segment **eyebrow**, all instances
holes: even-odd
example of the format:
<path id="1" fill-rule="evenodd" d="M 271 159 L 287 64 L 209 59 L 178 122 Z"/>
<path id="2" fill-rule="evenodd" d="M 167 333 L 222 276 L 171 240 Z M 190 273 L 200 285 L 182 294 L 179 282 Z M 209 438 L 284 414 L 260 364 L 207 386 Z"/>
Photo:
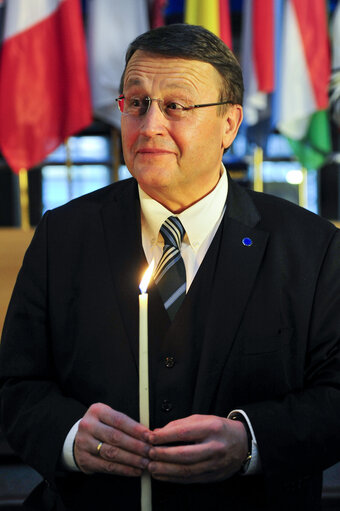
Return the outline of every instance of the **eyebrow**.
<path id="1" fill-rule="evenodd" d="M 143 82 L 138 78 L 132 78 L 128 79 L 125 85 L 127 87 L 136 86 L 142 85 Z"/>
<path id="2" fill-rule="evenodd" d="M 172 83 L 168 83 L 166 86 L 165 90 L 170 89 L 179 89 L 184 90 L 188 92 L 192 92 L 192 88 L 191 87 L 184 84 L 182 83 L 174 82 Z M 126 89 L 127 88 L 135 86 L 143 86 L 144 84 L 143 80 L 142 80 L 138 78 L 129 78 L 125 84 Z"/>

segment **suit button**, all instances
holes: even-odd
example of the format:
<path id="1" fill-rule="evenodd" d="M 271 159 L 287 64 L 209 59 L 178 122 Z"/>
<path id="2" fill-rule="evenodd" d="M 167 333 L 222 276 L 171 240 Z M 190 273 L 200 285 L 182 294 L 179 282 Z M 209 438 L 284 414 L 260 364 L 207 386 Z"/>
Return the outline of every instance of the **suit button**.
<path id="1" fill-rule="evenodd" d="M 173 407 L 171 403 L 166 399 L 164 399 L 162 403 L 162 406 L 161 407 L 164 412 L 169 412 L 171 411 Z"/>
<path id="2" fill-rule="evenodd" d="M 172 368 L 175 364 L 175 358 L 171 356 L 167 356 L 166 358 L 165 356 L 165 366 L 168 368 Z"/>

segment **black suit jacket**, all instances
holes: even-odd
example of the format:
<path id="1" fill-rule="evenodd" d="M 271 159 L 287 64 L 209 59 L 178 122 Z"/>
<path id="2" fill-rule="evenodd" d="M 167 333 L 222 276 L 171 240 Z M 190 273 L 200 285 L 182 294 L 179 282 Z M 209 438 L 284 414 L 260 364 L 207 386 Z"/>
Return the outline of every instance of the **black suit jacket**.
<path id="1" fill-rule="evenodd" d="M 248 414 L 256 434 L 262 465 L 262 475 L 253 477 L 235 476 L 229 480 L 213 485 L 174 485 L 154 483 L 154 509 L 226 509 L 226 502 L 234 509 L 318 509 L 320 501 L 321 470 L 340 460 L 340 234 L 334 226 L 314 215 L 280 199 L 244 190 L 230 180 L 225 217 L 174 322 L 170 324 L 155 285 L 150 288 L 149 309 L 151 368 L 151 423 L 154 428 L 180 416 L 198 413 L 226 416 L 232 409 L 241 408 Z M 138 420 L 138 283 L 147 264 L 141 246 L 140 213 L 136 181 L 131 179 L 89 194 L 45 215 L 26 254 L 13 294 L 4 328 L 0 356 L 2 426 L 10 443 L 25 461 L 41 473 L 47 481 L 34 502 L 47 500 L 46 508 L 59 500 L 60 509 L 139 509 L 139 480 L 106 476 L 62 473 L 59 466 L 60 453 L 68 431 L 92 403 L 100 401 Z M 171 348 L 181 360 L 171 377 L 164 373 L 162 360 Z M 194 361 L 195 372 L 189 392 L 181 368 L 188 364 L 187 349 Z M 165 393 L 178 403 L 167 416 L 159 412 Z M 246 247 L 241 240 L 251 238 L 252 245 Z M 183 389 L 183 404 L 177 390 Z"/>

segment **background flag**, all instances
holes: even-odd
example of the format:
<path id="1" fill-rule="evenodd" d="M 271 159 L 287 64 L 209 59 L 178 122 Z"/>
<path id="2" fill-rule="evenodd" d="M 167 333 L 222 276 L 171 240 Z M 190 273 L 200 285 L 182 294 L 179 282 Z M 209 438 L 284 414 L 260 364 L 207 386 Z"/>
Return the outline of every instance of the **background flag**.
<path id="1" fill-rule="evenodd" d="M 332 116 L 334 121 L 340 129 L 340 0 L 338 0 L 335 10 L 332 17 L 331 24 L 332 52 L 332 65 L 331 88 L 331 95 L 330 99 L 333 111 L 333 115 Z"/>
<path id="2" fill-rule="evenodd" d="M 1 45 L 3 34 L 2 36 L 3 22 L 4 16 L 5 0 L 0 0 L 0 43 Z"/>
<path id="3" fill-rule="evenodd" d="M 232 48 L 232 41 L 230 15 L 229 0 L 186 0 L 185 5 L 185 14 L 184 19 L 186 23 L 191 24 L 200 25 L 209 30 L 222 39 L 229 48 Z"/>
<path id="4" fill-rule="evenodd" d="M 87 70 L 85 41 L 79 0 L 36 0 L 32 3 L 25 0 L 12 0 L 6 3 L 4 33 L 0 56 L 0 148 L 10 167 L 16 172 L 23 168 L 29 168 L 39 163 L 68 137 L 91 123 L 91 111 L 89 86 Z"/>
<path id="5" fill-rule="evenodd" d="M 121 76 L 125 63 L 124 59 L 126 50 L 130 42 L 136 37 L 149 29 L 148 13 L 146 0 L 114 0 L 88 0 L 88 43 L 93 109 L 96 117 L 120 129 L 120 114 L 115 105 L 115 99 L 119 94 L 119 85 Z"/>
<path id="6" fill-rule="evenodd" d="M 281 133 L 287 137 L 297 158 L 305 168 L 317 168 L 322 165 L 331 149 L 331 144 L 328 113 L 327 109 L 329 105 L 328 93 L 330 74 L 330 60 L 326 6 L 325 0 L 287 0 L 285 4 L 283 26 L 282 53 L 280 67 L 280 77 L 278 86 L 279 102 L 279 110 L 277 127 Z"/>
<path id="7" fill-rule="evenodd" d="M 168 1 L 166 0 L 153 0 L 150 8 L 151 10 L 151 28 L 156 28 L 165 25 L 165 21 L 164 14 Z"/>
<path id="8" fill-rule="evenodd" d="M 269 94 L 273 92 L 274 88 L 274 50 L 275 46 L 274 39 L 274 0 L 244 0 L 243 9 L 242 38 L 242 66 L 244 77 L 245 90 L 244 99 L 244 108 L 245 120 L 248 126 L 252 126 L 265 118 L 270 118 L 270 109 Z"/>

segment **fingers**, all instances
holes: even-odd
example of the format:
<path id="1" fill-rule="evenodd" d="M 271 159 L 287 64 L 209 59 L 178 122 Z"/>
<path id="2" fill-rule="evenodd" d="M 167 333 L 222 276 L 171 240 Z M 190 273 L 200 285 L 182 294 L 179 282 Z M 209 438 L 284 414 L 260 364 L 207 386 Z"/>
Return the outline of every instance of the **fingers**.
<path id="1" fill-rule="evenodd" d="M 193 415 L 186 418 L 173 421 L 166 425 L 164 428 L 156 429 L 148 435 L 149 442 L 154 445 L 158 445 L 182 442 L 186 443 L 203 441 L 212 434 L 218 434 L 223 425 L 222 419 L 216 421 L 217 417 L 213 416 Z"/>
<path id="2" fill-rule="evenodd" d="M 170 463 L 180 463 L 185 465 L 190 464 L 197 463 L 203 460 L 210 459 L 211 457 L 212 448 L 210 444 L 194 444 L 196 445 L 180 446 L 176 446 L 154 447 L 150 449 L 149 455 L 151 460 L 158 461 L 164 461 Z"/>
<path id="3" fill-rule="evenodd" d="M 222 442 L 212 442 L 207 443 L 187 446 L 171 447 L 159 447 L 150 449 L 150 457 L 151 461 L 148 466 L 148 469 L 154 478 L 159 480 L 183 484 L 203 482 L 205 483 L 222 480 L 228 477 L 228 471 L 226 470 L 225 447 Z"/>
<path id="4" fill-rule="evenodd" d="M 129 476 L 140 476 L 146 467 L 155 479 L 166 481 L 185 483 L 218 481 L 229 477 L 239 469 L 246 455 L 247 449 L 247 437 L 243 424 L 237 421 L 232 421 L 222 417 L 195 415 L 172 422 L 163 428 L 152 432 L 129 417 L 102 404 L 97 404 L 91 406 L 79 424 L 75 442 L 74 452 L 77 463 L 81 470 L 87 473 L 100 472 Z M 180 443 L 182 445 L 163 445 Z M 102 444 L 99 450 L 98 443 Z"/>
<path id="5" fill-rule="evenodd" d="M 148 466 L 148 469 L 154 478 L 165 481 L 172 482 L 181 482 L 185 484 L 189 483 L 217 481 L 226 477 L 225 466 L 225 447 L 222 442 L 212 441 L 202 444 L 198 444 L 186 446 L 177 446 L 155 447 L 151 448 L 149 455 L 151 461 Z"/>
<path id="6" fill-rule="evenodd" d="M 223 466 L 219 467 L 213 466 L 206 462 L 199 463 L 195 465 L 190 465 L 172 464 L 151 462 L 148 467 L 148 468 L 153 478 L 162 481 L 183 484 L 203 483 L 214 482 L 226 479 L 227 475 Z"/>
<path id="7" fill-rule="evenodd" d="M 150 446 L 133 439 L 130 442 L 128 436 L 119 432 L 115 437 L 115 441 L 107 442 L 104 437 L 100 443 L 96 438 L 90 437 L 86 446 L 89 453 L 90 453 L 94 456 L 98 456 L 104 460 L 111 462 L 113 461 L 138 468 L 143 468 L 147 465 Z M 102 444 L 100 450 L 98 450 L 98 444 Z M 113 435 L 109 435 L 109 438 L 112 439 Z"/>
<path id="8" fill-rule="evenodd" d="M 237 421 L 232 421 L 225 418 L 213 416 L 202 416 L 197 415 L 172 422 L 163 428 L 155 431 L 149 435 L 149 439 L 154 444 L 149 453 L 150 461 L 148 469 L 154 478 L 165 481 L 186 483 L 218 481 L 229 477 L 239 470 L 247 452 L 247 436 L 243 424 Z M 173 442 L 177 443 L 188 441 L 194 445 L 183 445 L 165 446 L 160 444 Z"/>
<path id="9" fill-rule="evenodd" d="M 103 404 L 98 403 L 90 407 L 79 424 L 74 446 L 74 453 L 76 461 L 81 470 L 86 473 L 103 472 L 128 476 L 139 476 L 148 464 L 148 454 L 150 447 L 144 440 L 149 430 L 126 415 L 116 411 Z M 97 449 L 100 442 L 101 448 Z"/>
<path id="10" fill-rule="evenodd" d="M 135 438 L 139 438 L 141 440 L 146 440 L 146 436 L 149 432 L 148 428 L 137 422 L 130 417 L 118 411 L 114 410 L 108 406 L 100 403 L 98 403 L 91 406 L 88 411 L 93 415 L 98 418 L 99 421 L 115 429 L 122 431 Z"/>
<path id="11" fill-rule="evenodd" d="M 147 456 L 150 448 L 150 446 L 145 442 L 136 438 L 137 434 L 135 430 L 131 430 L 129 434 L 102 423 L 98 422 L 93 427 L 92 433 L 94 438 L 103 441 L 103 446 L 101 450 L 101 456 L 104 457 L 103 453 L 107 453 L 109 448 L 111 448 L 111 452 L 114 453 L 114 448 L 119 447 L 132 453 L 138 454 L 141 456 Z"/>
<path id="12" fill-rule="evenodd" d="M 97 472 L 131 477 L 141 477 L 144 467 L 137 468 L 137 467 L 116 461 L 117 460 L 108 461 L 104 459 L 100 456 L 92 456 L 87 453 L 78 454 L 78 464 L 82 471 L 88 474 Z"/>

